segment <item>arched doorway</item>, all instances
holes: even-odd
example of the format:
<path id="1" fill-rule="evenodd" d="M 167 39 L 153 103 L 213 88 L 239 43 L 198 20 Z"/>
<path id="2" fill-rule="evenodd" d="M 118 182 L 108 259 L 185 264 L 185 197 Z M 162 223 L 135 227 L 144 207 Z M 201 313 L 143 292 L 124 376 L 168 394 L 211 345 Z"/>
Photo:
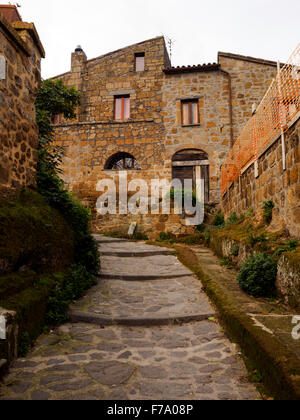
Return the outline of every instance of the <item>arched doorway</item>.
<path id="1" fill-rule="evenodd" d="M 105 165 L 104 170 L 116 170 L 120 171 L 125 170 L 140 170 L 140 168 L 137 161 L 131 154 L 123 152 L 118 152 L 110 157 L 107 161 Z"/>
<path id="2" fill-rule="evenodd" d="M 177 152 L 173 157 L 172 162 L 172 179 L 180 179 L 184 186 L 184 179 L 191 179 L 193 182 L 193 189 L 196 185 L 196 177 L 199 177 L 204 180 L 205 186 L 205 203 L 209 202 L 210 198 L 210 190 L 209 167 L 209 162 L 207 153 L 202 150 L 198 149 L 188 149 Z"/>

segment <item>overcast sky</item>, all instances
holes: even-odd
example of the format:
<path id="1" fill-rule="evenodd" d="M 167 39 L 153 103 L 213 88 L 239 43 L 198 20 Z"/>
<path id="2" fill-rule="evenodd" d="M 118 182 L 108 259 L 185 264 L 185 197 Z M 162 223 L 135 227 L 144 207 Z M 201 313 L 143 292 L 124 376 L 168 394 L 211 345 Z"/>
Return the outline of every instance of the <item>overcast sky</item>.
<path id="1" fill-rule="evenodd" d="M 218 50 L 268 59 L 285 61 L 300 41 L 300 0 L 104 0 L 42 0 L 19 0 L 22 6 L 19 10 L 24 21 L 35 23 L 47 55 L 42 68 L 43 77 L 47 78 L 70 70 L 70 54 L 79 43 L 90 59 L 106 53 L 162 34 L 174 40 L 173 65 L 190 65 L 216 61 Z"/>

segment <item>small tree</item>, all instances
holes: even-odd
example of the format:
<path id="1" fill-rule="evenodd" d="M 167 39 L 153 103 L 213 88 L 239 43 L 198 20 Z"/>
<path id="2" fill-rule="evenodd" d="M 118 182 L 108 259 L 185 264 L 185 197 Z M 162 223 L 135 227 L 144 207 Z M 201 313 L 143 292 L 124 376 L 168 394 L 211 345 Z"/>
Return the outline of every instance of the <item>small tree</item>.
<path id="1" fill-rule="evenodd" d="M 42 82 L 36 101 L 36 119 L 39 129 L 39 158 L 37 176 L 39 182 L 41 175 L 47 172 L 49 176 L 60 172 L 59 166 L 60 166 L 64 152 L 64 148 L 53 145 L 54 133 L 51 123 L 52 118 L 56 115 L 63 114 L 66 119 L 72 119 L 76 117 L 75 109 L 80 103 L 80 95 L 74 87 L 66 87 L 61 80 L 54 81 L 50 79 Z"/>
<path id="2" fill-rule="evenodd" d="M 36 101 L 36 117 L 39 128 L 39 158 L 37 172 L 37 181 L 39 193 L 46 197 L 49 204 L 57 209 L 62 213 L 73 229 L 75 234 L 75 263 L 84 267 L 88 272 L 97 274 L 100 266 L 98 247 L 96 242 L 89 232 L 89 226 L 90 216 L 89 211 L 85 208 L 80 203 L 76 202 L 68 191 L 59 176 L 61 172 L 60 166 L 64 153 L 64 148 L 54 145 L 54 131 L 51 124 L 52 117 L 59 114 L 63 114 L 66 119 L 72 119 L 76 117 L 75 109 L 80 103 L 80 95 L 74 87 L 70 88 L 63 85 L 62 81 L 57 81 L 47 80 L 42 82 Z"/>

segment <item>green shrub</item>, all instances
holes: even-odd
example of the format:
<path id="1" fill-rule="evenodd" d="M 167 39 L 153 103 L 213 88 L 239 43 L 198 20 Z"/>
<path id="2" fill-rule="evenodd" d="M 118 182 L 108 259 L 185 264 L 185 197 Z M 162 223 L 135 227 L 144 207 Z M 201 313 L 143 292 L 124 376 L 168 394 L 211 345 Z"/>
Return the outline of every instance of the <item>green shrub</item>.
<path id="1" fill-rule="evenodd" d="M 204 233 L 205 229 L 205 225 L 203 224 L 197 226 L 197 231 L 201 233 Z"/>
<path id="2" fill-rule="evenodd" d="M 277 273 L 277 265 L 270 257 L 265 254 L 260 253 L 249 257 L 243 265 L 238 275 L 238 280 L 241 287 L 248 294 L 257 298 L 260 297 L 272 297 L 275 293 L 275 285 Z"/>
<path id="3" fill-rule="evenodd" d="M 223 214 L 219 213 L 217 214 L 216 214 L 213 221 L 213 225 L 216 226 L 223 226 L 225 223 L 225 219 Z"/>
<path id="4" fill-rule="evenodd" d="M 149 240 L 149 238 L 146 233 L 140 232 L 135 232 L 132 236 L 131 238 L 137 241 L 145 241 Z"/>
<path id="5" fill-rule="evenodd" d="M 164 232 L 161 232 L 159 235 L 158 239 L 155 241 L 160 242 L 174 242 L 174 236 L 172 234 Z"/>
<path id="6" fill-rule="evenodd" d="M 205 237 L 204 239 L 204 234 L 200 232 L 193 234 L 182 237 L 177 239 L 176 242 L 181 243 L 183 243 L 187 245 L 196 245 L 203 244 Z"/>
<path id="7" fill-rule="evenodd" d="M 232 249 L 231 251 L 231 255 L 235 257 L 238 257 L 240 249 L 240 246 L 239 245 L 235 245 Z"/>
<path id="8" fill-rule="evenodd" d="M 263 235 L 256 236 L 252 234 L 250 234 L 249 237 L 248 236 L 251 246 L 253 247 L 258 243 L 264 243 L 268 241 L 266 234 L 261 234 Z"/>
<path id="9" fill-rule="evenodd" d="M 197 196 L 195 191 L 190 190 L 186 190 L 183 188 L 180 190 L 172 188 L 169 193 L 170 199 L 172 200 L 179 199 L 178 205 L 183 205 L 184 203 L 185 195 L 186 195 L 190 198 L 188 199 L 192 198 L 192 202 L 193 206 L 196 206 L 197 202 Z M 180 197 L 180 198 L 178 197 L 179 195 Z"/>
<path id="10" fill-rule="evenodd" d="M 226 223 L 230 225 L 230 224 L 234 224 L 234 223 L 238 222 L 239 219 L 236 213 L 234 212 L 228 219 Z"/>
<path id="11" fill-rule="evenodd" d="M 23 332 L 21 335 L 21 336 L 18 347 L 18 357 L 26 357 L 31 348 L 32 344 L 30 336 L 28 333 L 29 332 Z"/>
<path id="12" fill-rule="evenodd" d="M 221 261 L 221 266 L 228 268 L 230 270 L 232 270 L 234 268 L 231 261 L 229 257 L 224 257 Z"/>
<path id="13" fill-rule="evenodd" d="M 48 299 L 46 321 L 47 325 L 52 326 L 56 326 L 68 320 L 68 309 L 71 302 L 83 296 L 84 292 L 94 285 L 96 284 L 96 278 L 88 272 L 84 266 L 78 265 L 73 265 L 65 275 L 60 274 L 55 276 L 57 282 Z"/>
<path id="14" fill-rule="evenodd" d="M 75 262 L 85 267 L 90 273 L 97 274 L 100 268 L 100 257 L 97 243 L 90 233 L 89 231 L 90 213 L 83 205 L 78 202 L 76 202 L 69 192 L 65 188 L 63 183 L 55 173 L 48 171 L 46 167 L 40 162 L 39 169 L 37 176 L 39 192 L 45 197 L 50 206 L 54 207 L 63 215 L 65 219 L 70 225 L 74 232 L 75 246 Z"/>
<path id="15" fill-rule="evenodd" d="M 273 212 L 273 210 L 275 206 L 273 202 L 274 201 L 265 201 L 263 205 L 263 219 L 266 224 L 270 224 L 272 220 Z"/>
<path id="16" fill-rule="evenodd" d="M 295 251 L 299 244 L 299 241 L 297 240 L 291 240 L 289 241 L 288 241 L 283 245 L 278 248 L 275 252 L 274 255 L 280 257 L 283 253 L 288 252 Z"/>

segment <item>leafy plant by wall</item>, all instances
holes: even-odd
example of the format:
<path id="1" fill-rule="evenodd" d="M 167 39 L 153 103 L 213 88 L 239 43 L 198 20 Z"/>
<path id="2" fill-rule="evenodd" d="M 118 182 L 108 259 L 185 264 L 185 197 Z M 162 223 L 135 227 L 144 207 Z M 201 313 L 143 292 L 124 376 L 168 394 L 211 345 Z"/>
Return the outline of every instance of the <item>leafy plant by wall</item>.
<path id="1" fill-rule="evenodd" d="M 255 254 L 251 256 L 246 260 L 241 269 L 238 275 L 238 280 L 241 287 L 245 292 L 257 298 L 260 297 L 272 297 L 275 293 L 275 285 L 277 273 L 277 265 L 268 255 L 260 253 L 261 254 Z"/>
<path id="2" fill-rule="evenodd" d="M 275 206 L 273 202 L 274 201 L 265 201 L 263 205 L 263 219 L 266 224 L 270 224 L 272 220 L 273 214 L 273 210 Z"/>

